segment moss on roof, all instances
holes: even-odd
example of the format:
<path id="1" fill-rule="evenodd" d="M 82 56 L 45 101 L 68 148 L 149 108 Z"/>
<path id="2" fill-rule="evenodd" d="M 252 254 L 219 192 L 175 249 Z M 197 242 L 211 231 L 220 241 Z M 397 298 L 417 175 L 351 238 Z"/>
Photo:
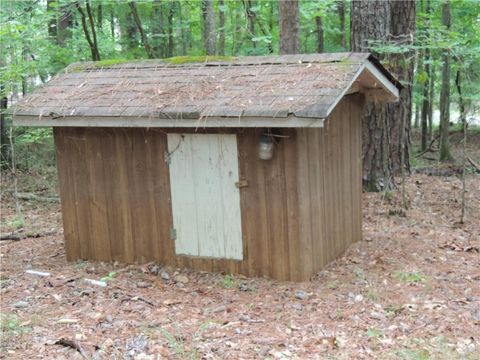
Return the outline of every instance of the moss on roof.
<path id="1" fill-rule="evenodd" d="M 108 68 L 127 63 L 133 64 L 138 63 L 138 64 L 153 63 L 171 65 L 181 65 L 191 63 L 224 62 L 234 60 L 234 57 L 226 56 L 203 56 L 178 56 L 169 58 L 159 59 L 109 59 L 99 61 L 79 62 L 70 64 L 65 70 L 66 73 L 71 72 L 80 72 L 86 70 Z"/>

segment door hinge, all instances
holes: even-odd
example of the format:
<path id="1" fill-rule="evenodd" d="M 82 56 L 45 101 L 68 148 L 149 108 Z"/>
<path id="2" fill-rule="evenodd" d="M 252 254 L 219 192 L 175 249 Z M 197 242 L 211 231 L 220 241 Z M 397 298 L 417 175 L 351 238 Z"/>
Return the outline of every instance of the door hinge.
<path id="1" fill-rule="evenodd" d="M 170 230 L 170 236 L 171 240 L 176 240 L 177 236 L 177 232 L 175 228 L 171 227 Z"/>

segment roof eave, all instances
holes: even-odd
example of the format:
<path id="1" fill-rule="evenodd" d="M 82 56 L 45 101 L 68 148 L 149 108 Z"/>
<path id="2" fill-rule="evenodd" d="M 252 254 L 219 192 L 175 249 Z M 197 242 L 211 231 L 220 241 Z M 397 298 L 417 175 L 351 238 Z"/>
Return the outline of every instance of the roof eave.
<path id="1" fill-rule="evenodd" d="M 73 116 L 57 117 L 30 115 L 23 115 L 16 113 L 13 118 L 14 126 L 43 127 L 116 127 L 139 128 L 248 128 L 268 127 L 273 128 L 322 128 L 325 120 L 321 118 L 299 117 L 291 114 L 284 118 L 262 117 L 205 117 L 198 119 L 161 119 L 154 117 L 124 117 L 120 116 L 102 117 Z"/>

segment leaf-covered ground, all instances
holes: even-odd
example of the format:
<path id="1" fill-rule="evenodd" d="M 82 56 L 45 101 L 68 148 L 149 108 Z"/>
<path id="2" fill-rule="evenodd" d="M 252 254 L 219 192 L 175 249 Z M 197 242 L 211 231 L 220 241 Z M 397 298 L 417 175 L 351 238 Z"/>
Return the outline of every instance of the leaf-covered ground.
<path id="1" fill-rule="evenodd" d="M 108 264 L 89 262 L 67 263 L 64 258 L 60 212 L 58 204 L 23 203 L 26 227 L 38 232 L 57 231 L 54 235 L 38 238 L 1 242 L 1 304 L 2 358 L 23 359 L 46 358 L 62 359 L 83 358 L 153 359 L 160 358 L 249 359 L 253 358 L 332 359 L 372 358 L 439 359 L 479 359 L 480 352 L 480 177 L 471 174 L 467 179 L 467 221 L 459 225 L 461 181 L 454 177 L 434 177 L 415 175 L 407 179 L 406 189 L 411 208 L 403 215 L 399 193 L 364 194 L 364 241 L 354 244 L 346 254 L 306 283 L 293 283 L 167 268 L 153 264 L 143 265 Z M 7 200 L 2 216 L 4 227 L 12 226 L 15 219 L 13 204 Z M 106 287 L 89 284 L 84 278 L 106 281 Z M 25 273 L 29 269 L 51 273 L 45 277 Z"/>

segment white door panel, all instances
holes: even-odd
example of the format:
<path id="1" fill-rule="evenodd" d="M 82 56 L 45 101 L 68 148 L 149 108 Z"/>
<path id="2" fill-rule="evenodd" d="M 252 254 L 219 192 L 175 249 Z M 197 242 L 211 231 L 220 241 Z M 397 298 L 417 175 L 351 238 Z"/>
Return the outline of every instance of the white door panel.
<path id="1" fill-rule="evenodd" d="M 238 160 L 236 135 L 228 134 L 167 134 L 170 165 L 170 179 L 172 198 L 173 221 L 176 232 L 175 250 L 177 254 L 181 254 L 205 257 L 236 259 L 243 259 L 241 224 L 240 199 L 239 189 L 234 185 L 238 178 Z"/>

